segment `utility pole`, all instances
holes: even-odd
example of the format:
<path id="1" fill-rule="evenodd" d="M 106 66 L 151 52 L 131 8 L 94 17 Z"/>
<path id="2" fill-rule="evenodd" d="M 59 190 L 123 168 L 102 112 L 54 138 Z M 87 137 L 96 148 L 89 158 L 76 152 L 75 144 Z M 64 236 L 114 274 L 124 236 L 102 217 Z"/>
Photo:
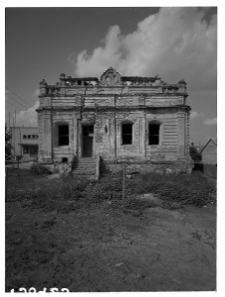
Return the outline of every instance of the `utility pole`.
<path id="1" fill-rule="evenodd" d="M 15 144 L 15 121 L 13 117 L 13 130 L 14 144 L 14 160 L 16 157 Z"/>

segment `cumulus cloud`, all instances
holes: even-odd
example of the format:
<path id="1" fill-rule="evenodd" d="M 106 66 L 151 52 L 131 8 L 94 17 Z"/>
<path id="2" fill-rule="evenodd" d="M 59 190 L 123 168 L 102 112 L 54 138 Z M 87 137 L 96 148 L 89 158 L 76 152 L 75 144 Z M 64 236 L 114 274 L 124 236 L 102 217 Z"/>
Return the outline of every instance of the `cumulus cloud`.
<path id="1" fill-rule="evenodd" d="M 35 95 L 35 97 L 40 95 L 40 89 L 39 88 L 35 90 L 33 94 L 34 97 Z"/>
<path id="2" fill-rule="evenodd" d="M 194 119 L 198 117 L 198 112 L 194 111 L 192 111 L 190 115 L 190 119 Z"/>
<path id="3" fill-rule="evenodd" d="M 204 113 L 203 112 L 191 111 L 190 115 L 190 119 L 192 120 L 198 118 L 199 117 L 203 117 L 204 115 Z"/>
<path id="4" fill-rule="evenodd" d="M 212 119 L 207 119 L 202 122 L 206 125 L 216 125 L 217 123 L 217 118 L 216 117 Z"/>
<path id="5" fill-rule="evenodd" d="M 110 66 L 114 67 L 117 71 L 123 75 L 130 75 L 153 76 L 157 74 L 164 80 L 169 83 L 175 83 L 184 78 L 188 84 L 188 88 L 194 90 L 216 89 L 216 71 L 217 23 L 216 17 L 214 14 L 208 24 L 204 19 L 207 10 L 202 10 L 192 7 L 184 7 L 178 8 L 174 7 L 172 8 L 161 8 L 159 13 L 150 16 L 137 24 L 137 28 L 133 33 L 123 36 L 118 25 L 110 27 L 104 41 L 103 46 L 96 47 L 90 55 L 85 49 L 77 55 L 75 65 L 75 75 L 80 76 L 99 76 Z"/>
<path id="6" fill-rule="evenodd" d="M 39 107 L 39 101 L 36 101 L 36 102 L 33 107 L 30 108 L 24 111 L 20 111 L 17 115 L 16 120 L 16 125 L 19 126 L 37 126 L 37 114 L 35 110 Z"/>

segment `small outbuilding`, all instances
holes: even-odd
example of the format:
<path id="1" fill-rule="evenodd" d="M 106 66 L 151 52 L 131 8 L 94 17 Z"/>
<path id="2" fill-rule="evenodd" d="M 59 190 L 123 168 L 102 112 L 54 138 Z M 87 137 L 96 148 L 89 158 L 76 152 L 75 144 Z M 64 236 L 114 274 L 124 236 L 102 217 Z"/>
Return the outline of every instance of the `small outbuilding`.
<path id="1" fill-rule="evenodd" d="M 211 138 L 202 149 L 200 152 L 202 156 L 202 163 L 205 164 L 212 164 L 216 165 L 217 163 L 217 145 Z"/>

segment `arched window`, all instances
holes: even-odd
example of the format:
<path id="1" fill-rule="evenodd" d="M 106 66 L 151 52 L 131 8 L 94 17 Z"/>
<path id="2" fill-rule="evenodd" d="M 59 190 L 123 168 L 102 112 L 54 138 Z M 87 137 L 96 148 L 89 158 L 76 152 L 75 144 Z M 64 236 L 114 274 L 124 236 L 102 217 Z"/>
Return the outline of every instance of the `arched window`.
<path id="1" fill-rule="evenodd" d="M 121 126 L 122 130 L 121 132 L 122 140 L 122 145 L 132 144 L 133 138 L 133 123 L 131 122 L 125 122 L 123 123 L 122 124 L 122 128 Z"/>
<path id="2" fill-rule="evenodd" d="M 159 145 L 160 143 L 160 127 L 161 123 L 157 121 L 151 121 L 149 124 L 149 145 Z"/>

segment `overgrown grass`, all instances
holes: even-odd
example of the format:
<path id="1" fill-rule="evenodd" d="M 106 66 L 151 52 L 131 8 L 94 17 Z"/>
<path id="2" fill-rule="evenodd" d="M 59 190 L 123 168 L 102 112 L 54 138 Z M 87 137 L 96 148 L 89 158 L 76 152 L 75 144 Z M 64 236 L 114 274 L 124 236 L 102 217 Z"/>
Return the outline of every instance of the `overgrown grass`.
<path id="1" fill-rule="evenodd" d="M 106 201 L 104 200 L 122 201 L 122 173 L 115 175 L 107 175 L 98 181 L 80 180 L 76 180 L 70 175 L 62 177 L 59 181 L 52 181 L 52 184 L 46 187 L 39 187 L 37 190 L 28 192 L 12 192 L 8 201 L 19 201 L 23 207 L 28 207 L 50 211 L 54 210 L 65 213 L 85 207 L 91 204 Z M 143 208 L 149 207 L 149 203 L 143 202 L 138 203 L 134 201 L 140 195 L 148 193 L 152 193 L 162 200 L 166 204 L 178 203 L 182 205 L 191 205 L 199 207 L 209 204 L 216 205 L 216 186 L 208 178 L 201 174 L 193 174 L 189 175 L 183 174 L 173 174 L 165 175 L 152 173 L 138 175 L 130 179 L 126 178 L 126 185 L 125 194 L 126 200 L 125 207 L 129 208 L 131 205 Z M 34 177 L 37 173 L 32 168 L 31 172 Z M 44 174 L 45 173 L 38 173 L 39 175 Z"/>
<path id="2" fill-rule="evenodd" d="M 32 170 L 25 170 L 9 169 L 8 200 L 10 210 L 10 202 L 16 202 L 21 206 L 28 209 L 25 219 L 20 221 L 20 213 L 16 212 L 16 218 L 11 210 L 6 215 L 6 288 L 8 292 L 11 288 L 30 287 L 34 286 L 40 289 L 44 287 L 55 287 L 57 283 L 65 287 L 73 282 L 70 272 L 74 269 L 70 254 L 66 255 L 66 250 L 72 248 L 74 225 L 71 232 L 66 233 L 64 228 L 58 233 L 52 228 L 57 222 L 57 213 L 69 213 L 87 209 L 89 214 L 89 206 L 99 207 L 109 205 L 113 210 L 119 210 L 118 214 L 123 220 L 123 214 L 131 214 L 140 218 L 146 208 L 157 206 L 152 200 L 137 199 L 140 194 L 153 193 L 166 204 L 171 205 L 175 202 L 200 207 L 209 203 L 216 204 L 216 186 L 207 178 L 201 174 L 186 175 L 178 174 L 163 175 L 153 174 L 137 175 L 131 178 L 126 178 L 125 202 L 122 198 L 122 173 L 115 175 L 108 175 L 98 181 L 78 180 L 68 174 L 60 179 L 48 180 L 45 173 L 37 173 Z M 41 219 L 32 221 L 33 213 L 29 216 L 30 209 L 35 210 L 37 218 L 41 214 Z M 196 233 L 192 236 L 198 239 L 200 235 Z"/>
<path id="3" fill-rule="evenodd" d="M 175 174 L 163 175 L 157 174 L 151 173 L 153 174 L 140 175 L 138 178 L 130 180 L 127 185 L 127 192 L 130 194 L 134 193 L 137 194 L 153 193 L 163 200 L 170 202 L 179 202 L 183 204 L 196 206 L 201 207 L 205 205 L 210 203 L 216 205 L 216 186 L 206 177 L 202 173 L 189 174 L 191 175 L 183 174 Z"/>

